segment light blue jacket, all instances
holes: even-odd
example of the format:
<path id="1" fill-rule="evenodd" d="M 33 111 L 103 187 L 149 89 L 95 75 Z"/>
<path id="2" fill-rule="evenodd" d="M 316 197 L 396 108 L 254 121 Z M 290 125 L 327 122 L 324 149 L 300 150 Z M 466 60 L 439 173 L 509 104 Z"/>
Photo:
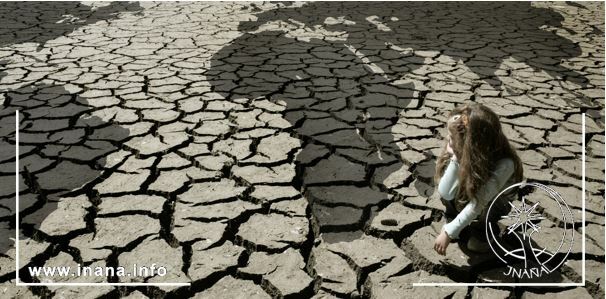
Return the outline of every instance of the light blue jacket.
<path id="1" fill-rule="evenodd" d="M 451 239 L 458 238 L 459 234 L 463 228 L 469 225 L 473 220 L 477 218 L 498 193 L 508 186 L 507 182 L 511 177 L 515 168 L 513 160 L 509 158 L 505 158 L 498 161 L 493 171 L 491 176 L 484 186 L 479 189 L 475 197 L 475 200 L 471 200 L 452 221 L 444 225 L 443 228 Z M 439 194 L 446 200 L 450 201 L 454 199 L 459 187 L 459 181 L 458 176 L 459 166 L 458 162 L 451 160 L 439 182 L 438 189 Z"/>

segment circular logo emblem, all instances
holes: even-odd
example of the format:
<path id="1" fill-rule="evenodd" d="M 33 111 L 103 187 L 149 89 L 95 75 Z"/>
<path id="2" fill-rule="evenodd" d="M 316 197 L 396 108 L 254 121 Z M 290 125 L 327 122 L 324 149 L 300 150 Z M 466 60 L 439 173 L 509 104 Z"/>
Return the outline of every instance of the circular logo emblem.
<path id="1" fill-rule="evenodd" d="M 491 203 L 486 212 L 486 234 L 489 246 L 497 257 L 508 266 L 505 275 L 520 279 L 526 278 L 533 279 L 551 273 L 564 263 L 572 248 L 574 237 L 574 224 L 572 212 L 566 203 L 556 191 L 544 185 L 533 182 L 522 182 L 510 186 L 499 193 Z M 542 214 L 542 210 L 547 210 L 550 215 L 549 219 Z"/>

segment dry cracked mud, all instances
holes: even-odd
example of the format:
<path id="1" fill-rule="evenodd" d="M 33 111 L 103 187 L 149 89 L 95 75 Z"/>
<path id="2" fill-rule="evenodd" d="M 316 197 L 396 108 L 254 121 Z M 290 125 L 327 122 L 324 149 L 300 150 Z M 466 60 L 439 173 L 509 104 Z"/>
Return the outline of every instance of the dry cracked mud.
<path id="1" fill-rule="evenodd" d="M 41 298 L 388 298 L 420 296 L 435 298 L 542 298 L 553 297 L 604 298 L 604 4 L 599 2 L 416 3 L 394 2 L 249 2 L 102 2 L 4 2 L 0 8 L 0 232 L 0 297 Z M 443 221 L 442 205 L 435 197 L 433 180 L 435 160 L 443 145 L 445 116 L 455 105 L 471 101 L 485 104 L 501 116 L 504 129 L 523 160 L 525 177 L 557 189 L 573 210 L 577 234 L 586 233 L 586 287 L 549 288 L 525 287 L 411 287 L 414 282 L 498 282 L 505 266 L 493 257 L 473 255 L 454 242 L 442 258 L 432 250 L 433 241 Z M 28 266 L 127 266 L 133 264 L 162 264 L 169 270 L 165 277 L 31 277 Z M 16 270 L 25 282 L 191 282 L 191 286 L 70 287 L 60 286 L 15 287 Z M 15 113 L 20 112 L 20 268 L 15 270 Z M 553 282 L 582 282 L 582 255 L 579 237 L 565 265 L 549 278 Z M 581 220 L 581 114 L 586 113 L 586 226 Z M 556 206 L 545 206 L 541 211 L 551 227 L 562 226 Z"/>

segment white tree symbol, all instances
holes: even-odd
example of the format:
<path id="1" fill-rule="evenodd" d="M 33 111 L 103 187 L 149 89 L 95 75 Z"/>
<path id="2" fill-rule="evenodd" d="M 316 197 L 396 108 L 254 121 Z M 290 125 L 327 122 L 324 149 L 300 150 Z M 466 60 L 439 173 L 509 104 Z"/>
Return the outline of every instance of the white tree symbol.
<path id="1" fill-rule="evenodd" d="M 486 233 L 488 240 L 493 240 L 489 244 L 492 250 L 500 260 L 506 264 L 510 263 L 504 258 L 510 256 L 516 259 L 524 261 L 524 268 L 528 270 L 528 262 L 535 260 L 540 266 L 541 273 L 551 273 L 563 264 L 570 252 L 573 245 L 574 235 L 574 222 L 572 212 L 566 203 L 557 192 L 550 188 L 539 183 L 529 182 L 521 182 L 512 185 L 506 188 L 497 195 L 489 207 L 486 218 Z M 563 229 L 561 241 L 550 250 L 538 244 L 534 244 L 532 237 L 534 233 L 540 233 L 544 228 L 537 223 L 547 218 L 543 216 L 537 211 L 538 207 L 541 202 L 534 203 L 528 202 L 526 197 L 522 196 L 520 204 L 515 204 L 510 201 L 508 203 L 512 209 L 508 215 L 499 218 L 505 220 L 507 235 L 511 235 L 519 241 L 520 247 L 510 249 L 510 246 L 503 246 L 499 241 L 492 226 L 497 225 L 493 219 L 492 224 L 490 216 L 493 206 L 497 199 L 504 194 L 515 188 L 519 190 L 528 186 L 532 187 L 545 193 L 557 204 L 562 214 Z M 544 248 L 534 248 L 535 246 Z M 537 268 L 533 267 L 530 271 Z"/>

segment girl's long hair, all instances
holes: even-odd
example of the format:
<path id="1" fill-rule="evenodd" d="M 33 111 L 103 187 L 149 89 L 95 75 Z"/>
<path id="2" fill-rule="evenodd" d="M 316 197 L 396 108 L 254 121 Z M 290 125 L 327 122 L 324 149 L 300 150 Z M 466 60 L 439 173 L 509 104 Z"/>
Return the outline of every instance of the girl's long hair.
<path id="1" fill-rule="evenodd" d="M 503 158 L 512 158 L 515 168 L 513 174 L 516 183 L 523 180 L 523 167 L 521 161 L 516 152 L 503 132 L 498 116 L 490 108 L 478 103 L 470 103 L 455 108 L 448 117 L 449 121 L 452 116 L 460 115 L 457 120 L 447 122 L 447 129 L 452 140 L 452 148 L 459 162 L 459 187 L 455 203 L 458 210 L 462 209 L 469 201 L 474 199 L 477 192 L 489 179 L 497 161 Z M 436 183 L 441 179 L 450 157 L 445 145 L 442 153 L 438 158 L 436 165 L 435 179 Z"/>

